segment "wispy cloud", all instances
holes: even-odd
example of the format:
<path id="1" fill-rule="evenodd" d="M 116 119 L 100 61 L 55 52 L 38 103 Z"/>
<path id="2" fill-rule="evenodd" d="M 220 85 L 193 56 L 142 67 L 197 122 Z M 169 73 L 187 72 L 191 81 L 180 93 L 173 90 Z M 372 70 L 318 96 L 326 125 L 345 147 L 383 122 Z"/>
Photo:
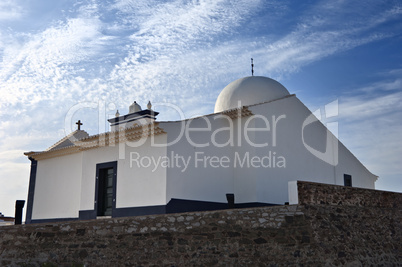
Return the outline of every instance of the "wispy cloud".
<path id="1" fill-rule="evenodd" d="M 400 80 L 399 76 L 394 76 L 393 80 L 389 77 L 383 77 L 383 81 L 374 82 L 361 88 L 356 88 L 354 95 L 346 94 L 340 97 L 339 116 L 339 122 L 340 138 L 371 171 L 383 178 L 388 175 L 400 175 L 402 172 L 402 168 L 400 160 L 402 153 L 402 144 L 400 140 L 400 135 L 402 131 L 402 126 L 401 122 L 402 114 L 402 86 L 397 87 L 391 86 L 393 90 L 389 90 L 390 84 L 396 84 Z M 394 70 L 389 73 L 398 74 L 401 70 Z M 385 185 L 384 180 L 380 179 L 379 183 Z M 387 187 L 388 190 L 396 190 L 399 188 L 393 188 Z M 402 186 L 401 180 L 398 185 Z M 380 90 L 382 94 L 377 93 Z"/>
<path id="2" fill-rule="evenodd" d="M 398 78 L 402 75 L 402 70 L 394 70 L 390 73 L 399 73 L 399 77 L 392 80 L 376 82 L 360 89 L 362 91 L 368 93 L 383 93 L 383 91 L 394 91 L 401 90 L 402 86 L 402 78 Z"/>
<path id="3" fill-rule="evenodd" d="M 387 22 L 394 20 L 402 15 L 402 9 L 394 7 L 384 10 L 375 10 L 375 14 L 360 12 L 358 11 L 366 8 L 364 2 L 354 7 L 346 6 L 347 1 L 334 1 L 321 3 L 307 12 L 301 17 L 297 27 L 291 32 L 278 40 L 273 41 L 270 45 L 260 43 L 256 49 L 257 55 L 267 59 L 267 63 L 266 70 L 275 73 L 279 76 L 296 71 L 301 67 L 339 52 L 352 49 L 356 47 L 383 39 L 398 35 L 402 27 L 400 23 L 398 28 L 390 29 L 381 27 L 381 25 Z M 351 19 L 345 19 L 345 10 L 347 14 L 348 12 Z"/>
<path id="4" fill-rule="evenodd" d="M 19 1 L 9 0 L 2 0 L 0 3 L 0 22 L 2 21 L 9 20 L 13 20 L 20 19 L 23 15 L 25 12 L 24 8 L 20 5 Z"/>
<path id="5" fill-rule="evenodd" d="M 402 109 L 402 91 L 400 91 L 402 87 L 400 87 L 398 92 L 374 97 L 371 95 L 364 95 L 364 94 L 352 97 L 347 97 L 343 99 L 341 107 L 342 109 L 341 119 L 350 122 L 354 122 L 358 120 L 367 119 L 373 119 L 379 117 L 383 117 Z"/>
<path id="6" fill-rule="evenodd" d="M 18 102 L 23 102 L 36 103 L 41 100 L 46 99 L 56 99 L 65 93 L 63 90 L 66 86 L 65 82 L 71 76 L 78 76 L 85 73 L 85 66 L 77 66 L 78 63 L 86 62 L 91 59 L 102 50 L 102 44 L 108 40 L 100 34 L 100 29 L 99 22 L 95 19 L 82 19 L 78 18 L 68 20 L 67 24 L 52 27 L 39 34 L 34 36 L 18 50 L 5 56 L 2 65 L 0 79 L 7 82 L 2 89 L 3 95 L 1 102 L 14 104 Z"/>
<path id="7" fill-rule="evenodd" d="M 78 17 L 65 20 L 32 37 L 18 49 L 5 54 L 0 75 L 6 86 L 2 90 L 4 96 L 3 103 L 14 104 L 21 102 L 37 103 L 41 100 L 59 98 L 66 95 L 72 98 L 93 97 L 94 93 L 123 100 L 128 93 L 130 97 L 151 97 L 150 90 L 154 95 L 173 96 L 182 95 L 182 88 L 188 88 L 188 80 L 193 81 L 191 88 L 201 90 L 198 85 L 203 82 L 214 80 L 208 77 L 218 73 L 224 76 L 238 77 L 240 72 L 244 72 L 243 64 L 249 60 L 250 55 L 254 55 L 260 63 L 259 68 L 260 73 L 270 73 L 277 78 L 296 71 L 305 65 L 341 51 L 348 50 L 360 45 L 392 36 L 394 32 L 374 31 L 377 26 L 400 14 L 398 9 L 386 10 L 373 17 L 363 17 L 356 21 L 339 23 L 340 10 L 344 10 L 342 4 L 318 5 L 299 18 L 299 22 L 292 32 L 278 39 L 260 36 L 246 39 L 236 33 L 264 3 L 259 1 L 245 1 L 232 4 L 227 1 L 215 1 L 185 2 L 179 1 L 138 3 L 138 1 L 120 1 L 104 10 L 94 3 L 79 6 Z M 130 29 L 122 36 L 117 37 L 107 31 L 117 25 Z M 78 83 L 84 86 L 84 90 L 70 90 Z M 117 51 L 110 45 L 116 42 L 121 51 Z M 105 15 L 110 13 L 116 16 L 112 19 L 106 19 Z M 368 35 L 364 34 L 369 29 L 375 29 Z M 322 15 L 310 17 L 313 12 Z M 101 67 L 94 62 L 103 62 Z"/>

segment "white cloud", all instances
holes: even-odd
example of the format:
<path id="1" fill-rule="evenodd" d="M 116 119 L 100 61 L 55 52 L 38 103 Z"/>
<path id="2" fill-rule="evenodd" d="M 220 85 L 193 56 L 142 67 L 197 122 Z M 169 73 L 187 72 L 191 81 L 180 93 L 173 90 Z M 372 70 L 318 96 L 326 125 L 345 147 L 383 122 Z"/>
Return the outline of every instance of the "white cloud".
<path id="1" fill-rule="evenodd" d="M 19 1 L 13 0 L 2 0 L 0 3 L 0 21 L 11 20 L 9 21 L 20 19 L 25 12 L 24 8 L 20 5 Z"/>
<path id="2" fill-rule="evenodd" d="M 66 92 L 71 94 L 70 81 L 79 79 L 79 75 L 88 75 L 84 67 L 92 60 L 102 58 L 102 53 L 105 45 L 111 41 L 112 37 L 104 36 L 101 32 L 102 26 L 99 20 L 95 18 L 74 18 L 66 20 L 66 23 L 60 22 L 59 25 L 50 27 L 41 33 L 31 36 L 28 42 L 19 45 L 19 50 L 13 49 L 4 49 L 3 60 L 0 65 L 0 78 L 3 82 L 0 88 L 2 93 L 2 97 L 0 103 L 14 104 L 23 102 L 31 104 L 36 104 L 40 101 L 46 99 L 60 99 L 66 96 Z M 74 93 L 80 94 L 82 88 Z"/>
<path id="3" fill-rule="evenodd" d="M 383 88 L 379 85 L 383 83 L 385 88 L 380 95 L 378 91 L 356 89 L 357 94 L 353 95 L 345 95 L 340 98 L 339 115 L 339 124 L 340 138 L 351 151 L 367 166 L 369 170 L 378 175 L 383 179 L 388 176 L 402 175 L 402 168 L 400 160 L 402 153 L 402 144 L 401 140 L 402 124 L 402 87 L 388 91 L 386 86 L 394 83 L 387 78 L 383 81 L 377 82 L 362 88 Z M 382 180 L 380 184 L 384 187 L 387 183 Z M 402 191 L 402 188 L 393 188 L 394 191 Z M 394 77 L 395 81 L 399 80 L 399 77 Z M 390 73 L 397 73 L 396 70 Z M 385 189 L 390 190 L 389 186 Z"/>
<path id="4" fill-rule="evenodd" d="M 16 200 L 22 200 L 26 199 L 27 194 L 28 190 L 29 176 L 29 164 L 21 163 L 17 163 L 10 160 L 8 161 L 3 161 L 0 165 L 1 170 L 0 185 L 0 194 L 1 212 L 7 216 L 14 216 L 14 209 Z"/>
<path id="5" fill-rule="evenodd" d="M 381 82 L 376 82 L 365 87 L 363 87 L 359 89 L 363 92 L 370 93 L 381 93 L 384 91 L 394 91 L 401 90 L 402 88 L 402 69 L 395 69 L 381 74 L 386 78 L 389 77 L 392 77 L 388 79 L 380 81 Z"/>
<path id="6" fill-rule="evenodd" d="M 402 110 L 402 91 L 394 93 L 388 94 L 375 97 L 368 95 L 359 95 L 352 97 L 347 97 L 341 101 L 340 110 L 342 110 L 340 117 L 343 121 L 353 122 L 364 119 L 371 119 L 380 117 L 384 117 L 390 115 L 396 111 Z"/>
<path id="7" fill-rule="evenodd" d="M 145 96 L 151 88 L 156 91 L 153 95 L 175 96 L 181 93 L 181 88 L 196 88 L 200 81 L 205 81 L 212 74 L 235 75 L 248 68 L 244 65 L 252 54 L 261 65 L 257 65 L 259 73 L 269 73 L 277 77 L 296 71 L 303 66 L 326 56 L 386 37 L 386 35 L 375 34 L 355 39 L 353 34 L 365 31 L 369 25 L 376 26 L 378 19 L 373 18 L 363 26 L 359 22 L 346 30 L 342 27 L 336 27 L 330 31 L 321 29 L 321 25 L 334 23 L 331 16 L 300 20 L 309 22 L 300 24 L 294 31 L 277 40 L 258 37 L 252 40 L 242 39 L 237 34 L 232 41 L 217 42 L 221 38 L 227 39 L 263 4 L 259 1 L 244 1 L 233 4 L 226 1 L 199 1 L 183 3 L 182 1 L 137 3 L 139 1 L 120 1 L 106 11 L 117 9 L 117 20 L 100 20 L 103 10 L 97 5 L 92 3 L 80 6 L 77 18 L 71 18 L 32 37 L 20 50 L 7 53 L 3 62 L 2 78 L 6 81 L 6 87 L 2 89 L 3 101 L 9 103 L 28 102 L 36 104 L 41 100 L 62 98 L 67 94 L 68 98 L 84 98 L 98 94 L 123 100 L 128 93 L 134 97 Z M 104 34 L 103 31 L 121 21 L 123 16 L 133 28 L 127 36 L 113 37 Z M 115 50 L 109 45 L 116 41 L 121 52 Z M 102 58 L 105 60 L 103 66 L 94 65 Z M 188 80 L 193 81 L 193 86 L 188 87 Z M 168 93 L 161 88 L 170 87 Z M 82 88 L 74 86 L 78 82 Z M 121 61 L 113 65 L 113 61 Z"/>

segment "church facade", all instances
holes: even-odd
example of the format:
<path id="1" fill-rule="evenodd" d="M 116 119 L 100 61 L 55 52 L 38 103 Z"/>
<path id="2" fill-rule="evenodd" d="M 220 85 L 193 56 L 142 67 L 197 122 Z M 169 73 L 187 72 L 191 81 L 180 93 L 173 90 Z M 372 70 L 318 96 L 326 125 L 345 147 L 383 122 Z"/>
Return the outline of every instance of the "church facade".
<path id="1" fill-rule="evenodd" d="M 316 117 L 298 98 L 277 81 L 266 77 L 250 76 L 232 82 L 222 90 L 216 102 L 214 113 L 186 120 L 161 122 L 156 121 L 157 112 L 153 110 L 150 102 L 144 110 L 135 102 L 130 106 L 129 113 L 122 116 L 117 112 L 115 118 L 109 120 L 112 131 L 91 136 L 80 128 L 44 151 L 25 153 L 31 161 L 31 170 L 26 219 L 26 223 L 140 215 L 283 204 L 292 200 L 292 185 L 299 180 L 374 189 L 377 176 L 373 175 Z"/>

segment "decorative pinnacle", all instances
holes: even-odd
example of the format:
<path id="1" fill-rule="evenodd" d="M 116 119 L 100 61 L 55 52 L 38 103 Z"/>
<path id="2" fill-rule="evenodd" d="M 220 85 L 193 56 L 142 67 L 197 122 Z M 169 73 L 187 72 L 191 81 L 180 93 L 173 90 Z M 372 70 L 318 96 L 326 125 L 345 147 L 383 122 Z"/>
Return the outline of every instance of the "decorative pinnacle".
<path id="1" fill-rule="evenodd" d="M 254 73 L 254 69 L 252 68 L 254 68 L 253 59 L 252 57 L 251 60 L 251 67 L 252 77 Z"/>
<path id="2" fill-rule="evenodd" d="M 120 115 L 118 109 L 115 114 L 115 117 L 119 117 Z"/>
<path id="3" fill-rule="evenodd" d="M 147 105 L 147 107 L 150 111 L 152 107 L 152 106 L 151 102 L 149 101 Z"/>

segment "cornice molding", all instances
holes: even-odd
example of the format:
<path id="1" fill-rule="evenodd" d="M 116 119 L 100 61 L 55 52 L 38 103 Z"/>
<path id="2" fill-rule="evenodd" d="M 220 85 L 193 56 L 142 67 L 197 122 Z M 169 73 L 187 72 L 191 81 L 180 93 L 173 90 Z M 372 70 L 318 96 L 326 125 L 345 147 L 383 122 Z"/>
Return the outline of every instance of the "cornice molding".
<path id="1" fill-rule="evenodd" d="M 26 156 L 31 157 L 36 160 L 40 160 L 62 156 L 77 153 L 88 150 L 103 147 L 112 147 L 119 143 L 126 142 L 130 142 L 166 133 L 162 127 L 161 129 L 156 121 L 151 123 L 142 125 L 136 125 L 132 127 L 90 136 L 75 141 L 71 141 L 75 144 L 73 145 L 57 149 L 52 149 L 47 151 L 33 152 L 28 152 L 24 153 Z M 251 116 L 254 115 L 248 108 L 246 105 L 235 109 L 228 110 L 218 113 L 222 115 L 227 116 L 233 120 L 238 118 Z M 61 139 L 65 141 L 65 138 Z"/>
<path id="2" fill-rule="evenodd" d="M 230 117 L 231 119 L 235 119 L 243 117 L 246 117 L 254 115 L 248 108 L 247 106 L 244 106 L 237 108 L 224 111 L 223 111 L 217 114 L 221 114 Z"/>
<path id="3" fill-rule="evenodd" d="M 117 131 L 109 132 L 91 136 L 74 141 L 74 145 L 69 146 L 58 149 L 54 149 L 47 151 L 33 152 L 29 152 L 23 153 L 27 156 L 32 158 L 36 160 L 40 160 L 62 156 L 77 153 L 88 150 L 102 147 L 113 146 L 119 143 L 130 141 L 135 141 L 140 139 L 162 134 L 167 134 L 164 130 L 157 125 L 160 123 L 152 123 L 148 124 L 142 125 L 137 125 L 133 127 Z"/>

